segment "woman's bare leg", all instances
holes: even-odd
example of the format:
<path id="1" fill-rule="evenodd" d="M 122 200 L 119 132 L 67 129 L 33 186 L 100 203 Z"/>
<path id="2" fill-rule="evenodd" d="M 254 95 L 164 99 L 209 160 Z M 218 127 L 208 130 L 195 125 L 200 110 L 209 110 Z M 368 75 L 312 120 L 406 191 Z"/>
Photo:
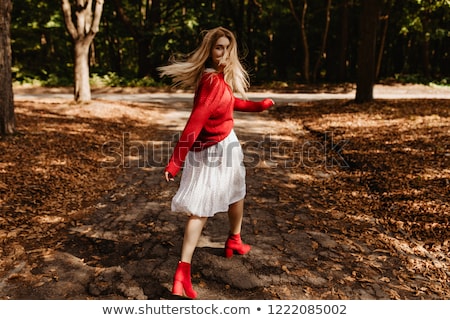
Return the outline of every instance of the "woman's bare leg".
<path id="1" fill-rule="evenodd" d="M 239 234 L 241 231 L 243 217 L 244 211 L 244 199 L 243 199 L 234 203 L 229 206 L 228 214 L 230 227 L 230 234 Z"/>
<path id="2" fill-rule="evenodd" d="M 189 298 L 194 299 L 197 297 L 197 292 L 193 289 L 191 281 L 191 260 L 204 226 L 207 220 L 207 217 L 202 218 L 194 216 L 190 216 L 186 224 L 181 254 L 181 259 L 178 264 L 177 268 L 175 272 L 173 285 L 172 294 L 182 296 L 184 292 Z"/>
<path id="3" fill-rule="evenodd" d="M 183 242 L 181 253 L 181 262 L 191 263 L 193 254 L 198 242 L 202 232 L 204 226 L 207 220 L 207 217 L 190 216 L 186 224 Z"/>
<path id="4" fill-rule="evenodd" d="M 244 209 L 244 199 L 230 205 L 228 212 L 230 227 L 230 233 L 225 244 L 225 257 L 230 258 L 235 253 L 242 255 L 247 253 L 251 250 L 251 246 L 243 243 L 240 235 L 241 231 Z"/>

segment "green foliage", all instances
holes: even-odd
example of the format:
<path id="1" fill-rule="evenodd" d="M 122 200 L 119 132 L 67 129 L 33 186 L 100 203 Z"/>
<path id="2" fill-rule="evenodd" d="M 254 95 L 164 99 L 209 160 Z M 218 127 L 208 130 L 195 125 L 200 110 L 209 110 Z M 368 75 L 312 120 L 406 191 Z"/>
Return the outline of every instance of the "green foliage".
<path id="1" fill-rule="evenodd" d="M 117 8 L 114 1 L 105 1 L 100 29 L 94 40 L 91 62 L 91 80 L 94 85 L 123 86 L 153 86 L 164 81 L 157 76 L 156 68 L 167 63 L 173 55 L 190 53 L 199 44 L 201 31 L 221 25 L 236 32 L 243 61 L 251 75 L 252 84 L 293 83 L 302 81 L 303 50 L 299 26 L 292 14 L 288 0 L 273 1 L 267 0 L 252 1 L 242 0 L 212 1 L 176 0 L 160 1 L 160 7 L 151 7 L 159 1 L 152 2 L 121 0 L 122 7 Z M 448 27 L 450 18 L 450 0 L 386 0 L 382 14 L 390 17 L 380 77 L 416 82 L 443 82 L 450 76 L 450 31 Z M 14 3 L 12 17 L 13 76 L 17 83 L 38 82 L 47 85 L 71 85 L 73 81 L 73 46 L 66 30 L 59 1 L 21 0 Z M 344 64 L 347 81 L 355 81 L 359 15 L 360 1 L 349 1 L 346 21 L 343 15 L 343 1 L 333 1 L 328 44 L 320 73 L 320 81 L 334 81 L 339 63 Z M 310 1 L 306 15 L 306 29 L 312 67 L 318 57 L 324 30 L 326 1 Z M 296 14 L 301 14 L 302 0 L 292 0 Z M 345 58 L 339 56 L 345 35 L 348 40 Z M 348 25 L 348 34 L 342 34 L 344 22 Z M 426 60 L 423 52 L 429 53 Z M 119 13 L 123 13 L 127 20 Z"/>
<path id="2" fill-rule="evenodd" d="M 428 84 L 431 86 L 446 86 L 444 87 L 450 86 L 450 77 L 446 77 L 448 78 L 443 78 L 439 80 L 433 80 Z"/>
<path id="3" fill-rule="evenodd" d="M 149 87 L 158 86 L 161 84 L 150 77 L 138 78 L 128 78 L 119 76 L 117 73 L 109 72 L 103 76 L 95 73 L 91 74 L 90 80 L 90 84 L 95 87 L 105 87 L 103 86 L 112 87 Z"/>
<path id="4" fill-rule="evenodd" d="M 67 76 L 72 73 L 71 62 L 72 58 L 71 45 L 65 33 L 64 25 L 61 15 L 60 8 L 52 2 L 44 1 L 36 1 L 26 0 L 24 1 L 14 2 L 12 14 L 11 32 L 13 56 L 13 75 L 16 82 L 23 83 L 27 83 L 37 81 L 41 83 L 58 84 L 60 85 L 67 84 Z"/>
<path id="5" fill-rule="evenodd" d="M 422 74 L 395 74 L 394 78 L 397 82 L 406 84 L 411 83 L 428 85 L 437 86 L 450 86 L 450 77 L 446 77 L 438 79 L 431 79 L 428 77 L 426 77 Z"/>
<path id="6" fill-rule="evenodd" d="M 425 78 L 422 74 L 396 74 L 395 77 L 396 80 L 401 83 L 416 83 L 425 84 L 429 82 L 429 79 Z"/>
<path id="7" fill-rule="evenodd" d="M 435 0 L 431 1 L 417 0 L 409 0 L 406 4 L 402 2 L 403 6 L 402 15 L 400 21 L 401 25 L 400 30 L 400 34 L 404 36 L 416 33 L 424 39 L 426 38 L 433 39 L 443 39 L 450 36 L 450 31 L 448 27 L 448 24 L 450 20 L 450 1 L 446 0 Z"/>

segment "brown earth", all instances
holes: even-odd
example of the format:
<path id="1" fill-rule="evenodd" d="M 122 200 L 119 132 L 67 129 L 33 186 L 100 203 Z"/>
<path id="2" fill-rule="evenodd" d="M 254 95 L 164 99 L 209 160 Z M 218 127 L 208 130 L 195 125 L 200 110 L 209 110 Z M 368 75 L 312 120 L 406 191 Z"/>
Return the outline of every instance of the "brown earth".
<path id="1" fill-rule="evenodd" d="M 242 235 L 253 247 L 249 255 L 223 258 L 223 246 L 227 233 L 227 214 L 220 214 L 209 220 L 194 256 L 193 283 L 201 299 L 445 299 L 450 296 L 449 204 L 450 176 L 450 99 L 382 99 L 358 106 L 350 100 L 328 100 L 279 104 L 268 112 L 257 114 L 236 113 L 236 131 L 246 153 L 247 183 L 246 213 Z M 189 113 L 190 104 L 185 102 L 167 104 L 150 102 L 141 103 L 95 100 L 88 104 L 78 105 L 61 98 L 33 100 L 16 98 L 17 134 L 0 140 L 1 159 L 0 164 L 0 299 L 173 299 L 170 294 L 172 276 L 179 256 L 185 216 L 170 212 L 170 202 L 178 183 L 168 184 L 163 180 L 162 171 L 175 141 Z M 430 87 L 416 86 L 410 90 L 429 92 Z"/>

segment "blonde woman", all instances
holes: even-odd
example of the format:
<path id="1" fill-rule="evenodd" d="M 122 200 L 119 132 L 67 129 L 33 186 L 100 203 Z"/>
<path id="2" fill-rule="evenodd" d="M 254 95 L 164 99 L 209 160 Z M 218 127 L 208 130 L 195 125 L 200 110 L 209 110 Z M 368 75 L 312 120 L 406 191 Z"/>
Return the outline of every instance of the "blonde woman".
<path id="1" fill-rule="evenodd" d="M 171 77 L 175 85 L 195 88 L 193 109 L 165 170 L 165 178 L 169 183 L 183 169 L 179 188 L 172 200 L 171 209 L 176 212 L 183 212 L 188 214 L 181 253 L 181 257 L 174 276 L 172 295 L 185 295 L 192 299 L 198 297 L 191 284 L 191 261 L 197 244 L 207 219 L 220 212 L 228 212 L 230 230 L 225 246 L 225 255 L 228 259 L 235 253 L 243 255 L 250 251 L 250 245 L 243 243 L 240 236 L 244 210 L 244 199 L 246 191 L 242 149 L 233 129 L 233 111 L 259 112 L 267 109 L 274 104 L 273 100 L 267 99 L 257 102 L 239 99 L 234 96 L 233 91 L 244 97 L 249 85 L 248 75 L 239 60 L 236 39 L 232 32 L 222 27 L 219 27 L 205 32 L 201 45 L 183 61 L 177 61 L 159 68 L 161 75 Z"/>

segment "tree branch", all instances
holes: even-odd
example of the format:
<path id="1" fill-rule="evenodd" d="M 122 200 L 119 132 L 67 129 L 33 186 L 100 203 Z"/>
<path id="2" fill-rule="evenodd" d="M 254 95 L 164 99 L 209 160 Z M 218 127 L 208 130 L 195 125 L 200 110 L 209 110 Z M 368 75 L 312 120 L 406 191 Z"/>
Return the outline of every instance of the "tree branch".
<path id="1" fill-rule="evenodd" d="M 99 27 L 103 10 L 104 0 L 96 0 L 95 7 L 94 17 L 90 33 L 94 33 L 95 34 L 99 31 Z"/>
<path id="2" fill-rule="evenodd" d="M 69 0 L 61 0 L 61 5 L 64 16 L 65 24 L 68 31 L 70 35 L 74 40 L 78 38 L 78 33 L 74 24 L 72 20 L 72 16 L 71 7 Z"/>

